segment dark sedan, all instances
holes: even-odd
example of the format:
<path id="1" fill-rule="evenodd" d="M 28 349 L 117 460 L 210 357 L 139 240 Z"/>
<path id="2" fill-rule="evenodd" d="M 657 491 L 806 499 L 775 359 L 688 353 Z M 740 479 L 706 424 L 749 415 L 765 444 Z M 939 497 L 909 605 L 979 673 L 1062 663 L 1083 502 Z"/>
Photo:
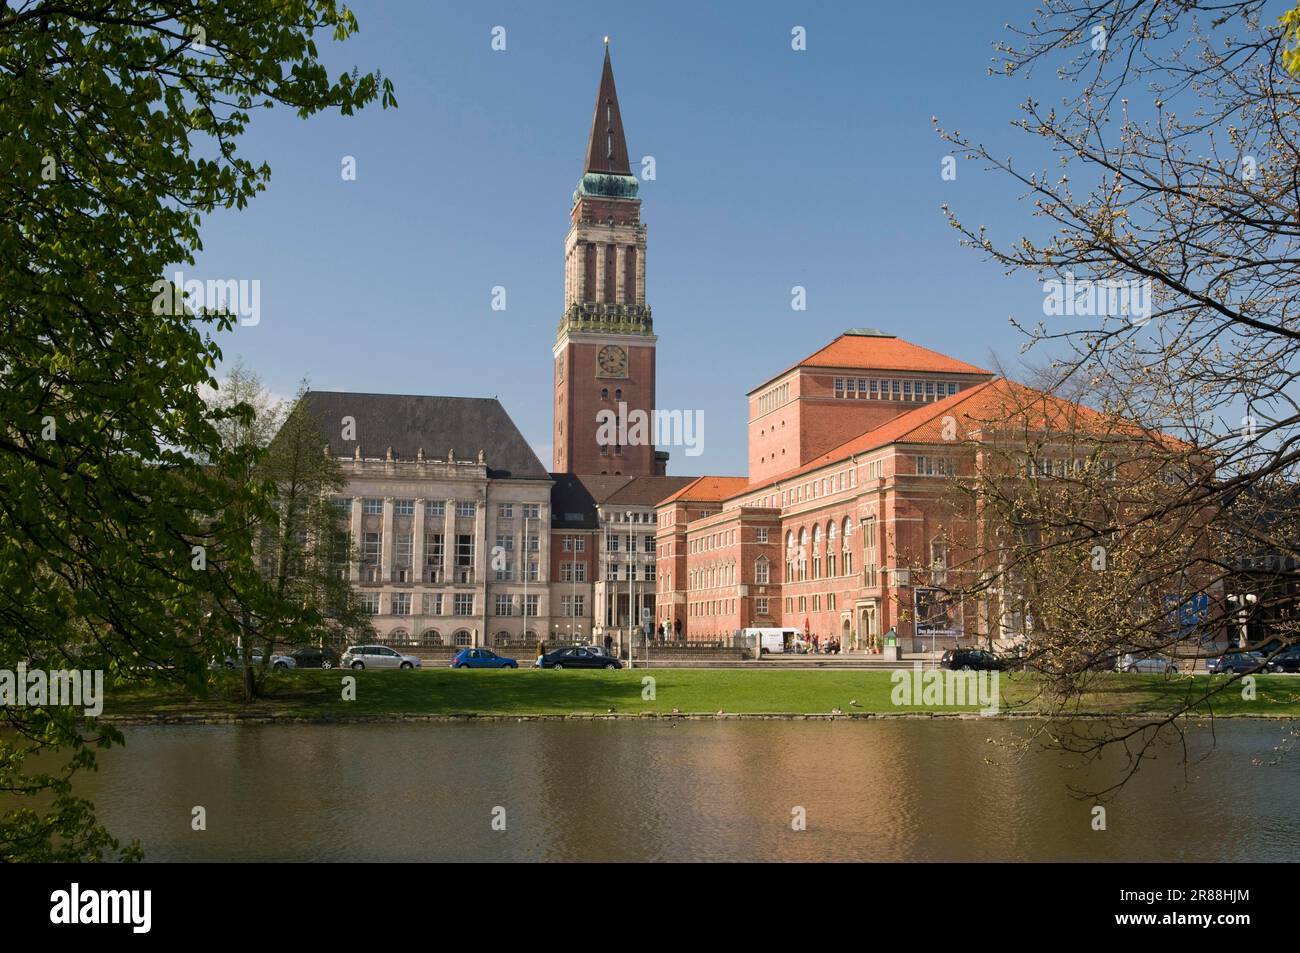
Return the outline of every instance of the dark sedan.
<path id="1" fill-rule="evenodd" d="M 1211 674 L 1260 672 L 1266 670 L 1266 657 L 1263 653 L 1256 651 L 1241 651 L 1228 653 L 1207 661 L 1207 671 Z"/>
<path id="2" fill-rule="evenodd" d="M 295 661 L 297 668 L 308 668 L 331 669 L 338 667 L 339 663 L 339 654 L 333 649 L 328 647 L 300 646 L 288 654 Z"/>
<path id="3" fill-rule="evenodd" d="M 571 647 L 554 651 L 541 657 L 540 667 L 557 669 L 574 668 L 593 668 L 618 669 L 623 667 L 618 659 L 595 652 L 587 648 Z"/>
<path id="4" fill-rule="evenodd" d="M 1293 645 L 1283 650 L 1277 654 L 1269 661 L 1268 666 L 1269 671 L 1275 673 L 1295 673 L 1300 672 L 1300 645 Z"/>
<path id="5" fill-rule="evenodd" d="M 940 662 L 942 668 L 954 670 L 1000 670 L 1003 666 L 998 656 L 991 652 L 977 649 L 951 649 L 944 652 Z"/>

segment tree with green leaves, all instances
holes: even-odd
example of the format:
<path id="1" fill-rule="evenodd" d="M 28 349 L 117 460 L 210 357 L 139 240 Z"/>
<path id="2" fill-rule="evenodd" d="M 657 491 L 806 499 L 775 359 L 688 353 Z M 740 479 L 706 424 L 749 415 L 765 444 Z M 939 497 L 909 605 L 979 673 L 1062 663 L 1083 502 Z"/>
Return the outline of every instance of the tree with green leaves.
<path id="1" fill-rule="evenodd" d="M 217 209 L 243 208 L 267 184 L 271 170 L 239 153 L 239 144 L 255 110 L 283 106 L 305 118 L 328 109 L 350 114 L 377 99 L 395 106 L 391 86 L 378 73 L 328 73 L 317 48 L 321 40 L 343 41 L 359 28 L 351 11 L 330 0 L 0 0 L 0 370 L 0 667 L 103 669 L 111 685 L 143 678 L 169 678 L 202 688 L 208 658 L 255 619 L 264 627 L 301 624 L 302 608 L 284 604 L 260 575 L 247 521 L 273 515 L 266 481 L 239 479 L 256 457 L 251 448 L 223 446 L 220 427 L 249 418 L 245 405 L 215 411 L 202 399 L 222 355 L 215 339 L 234 325 L 230 314 L 182 308 L 155 309 L 156 283 L 168 267 L 194 263 L 204 216 Z M 8 860 L 134 857 L 139 849 L 117 843 L 72 790 L 71 777 L 94 762 L 94 748 L 121 741 L 121 735 L 69 708 L 8 706 L 0 749 L 0 792 L 53 795 L 39 808 L 6 809 L 0 817 L 0 858 Z M 53 749 L 71 752 L 64 765 L 47 753 L 33 769 L 29 756 Z"/>

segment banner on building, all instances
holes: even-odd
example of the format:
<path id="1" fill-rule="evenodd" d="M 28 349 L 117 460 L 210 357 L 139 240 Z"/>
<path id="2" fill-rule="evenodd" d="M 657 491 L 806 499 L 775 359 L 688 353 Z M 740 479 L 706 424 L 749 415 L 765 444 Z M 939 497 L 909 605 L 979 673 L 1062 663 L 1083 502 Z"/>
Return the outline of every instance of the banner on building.
<path id="1" fill-rule="evenodd" d="M 962 636 L 964 632 L 961 598 L 943 589 L 916 586 L 913 590 L 914 596 L 914 615 L 916 622 L 916 636 Z"/>

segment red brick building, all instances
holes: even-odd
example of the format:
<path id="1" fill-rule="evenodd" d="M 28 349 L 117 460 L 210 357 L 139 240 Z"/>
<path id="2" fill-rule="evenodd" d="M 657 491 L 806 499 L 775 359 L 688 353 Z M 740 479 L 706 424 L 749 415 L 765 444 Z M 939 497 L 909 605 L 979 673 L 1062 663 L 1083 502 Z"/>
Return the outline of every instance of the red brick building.
<path id="1" fill-rule="evenodd" d="M 974 472 L 976 447 L 989 422 L 1006 418 L 1033 392 L 976 368 L 877 331 L 851 331 L 750 393 L 750 460 L 758 472 L 750 477 L 702 477 L 658 505 L 659 623 L 680 624 L 686 639 L 723 640 L 750 626 L 790 626 L 826 638 L 836 636 L 847 650 L 868 648 L 892 628 L 904 650 L 921 650 L 988 635 L 1004 638 L 1018 631 L 1019 619 L 991 616 L 989 607 L 946 602 L 942 592 L 958 583 L 972 551 L 973 523 L 960 509 L 948 477 Z M 1067 401 L 1035 395 L 1071 407 Z"/>

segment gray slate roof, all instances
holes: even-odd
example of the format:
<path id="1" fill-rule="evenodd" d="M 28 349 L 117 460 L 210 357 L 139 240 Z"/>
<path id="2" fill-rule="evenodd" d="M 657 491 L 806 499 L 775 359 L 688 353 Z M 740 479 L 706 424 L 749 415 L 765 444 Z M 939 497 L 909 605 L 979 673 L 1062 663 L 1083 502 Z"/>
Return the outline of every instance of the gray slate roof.
<path id="1" fill-rule="evenodd" d="M 304 396 L 305 406 L 314 417 L 324 439 L 328 440 L 331 456 L 352 457 L 359 445 L 362 457 L 383 458 L 390 447 L 397 460 L 414 460 L 421 447 L 428 460 L 445 460 L 453 449 L 457 460 L 475 460 L 480 449 L 484 451 L 490 477 L 501 478 L 550 480 L 550 476 L 497 398 L 481 398 L 402 395 L 323 391 L 308 391 Z M 356 441 L 342 441 L 342 419 L 348 415 L 356 420 Z"/>
<path id="2" fill-rule="evenodd" d="M 650 476 L 632 477 L 617 475 L 581 475 L 553 473 L 552 478 L 556 481 L 552 491 L 553 528 L 596 528 L 598 524 L 597 505 L 625 505 L 652 506 L 694 481 L 695 477 Z"/>

